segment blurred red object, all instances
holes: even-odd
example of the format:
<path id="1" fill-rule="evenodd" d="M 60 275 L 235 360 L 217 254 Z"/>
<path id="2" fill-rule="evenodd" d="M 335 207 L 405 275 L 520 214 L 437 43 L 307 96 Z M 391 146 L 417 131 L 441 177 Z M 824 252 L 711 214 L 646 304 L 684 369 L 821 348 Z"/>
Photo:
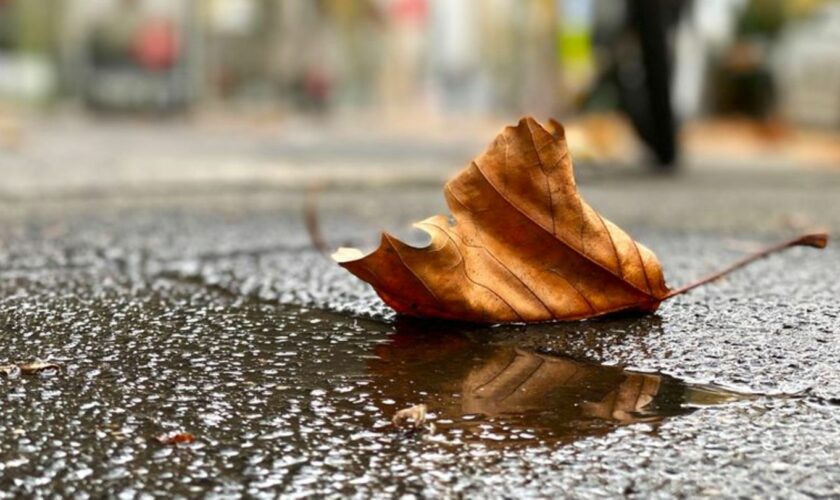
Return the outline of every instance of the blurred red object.
<path id="1" fill-rule="evenodd" d="M 146 22 L 138 29 L 133 41 L 132 48 L 133 55 L 140 65 L 146 69 L 154 71 L 164 71 L 169 69 L 174 65 L 178 58 L 180 48 L 177 33 L 174 25 L 171 21 L 164 19 L 157 19 Z"/>
<path id="2" fill-rule="evenodd" d="M 396 0 L 391 5 L 391 13 L 393 17 L 399 21 L 411 24 L 424 24 L 426 20 L 428 12 L 428 5 L 427 0 Z"/>
<path id="3" fill-rule="evenodd" d="M 155 438 L 160 444 L 169 445 L 179 444 L 186 443 L 192 443 L 195 439 L 193 435 L 189 433 L 185 432 L 180 432 L 175 431 L 166 433 L 156 436 Z"/>

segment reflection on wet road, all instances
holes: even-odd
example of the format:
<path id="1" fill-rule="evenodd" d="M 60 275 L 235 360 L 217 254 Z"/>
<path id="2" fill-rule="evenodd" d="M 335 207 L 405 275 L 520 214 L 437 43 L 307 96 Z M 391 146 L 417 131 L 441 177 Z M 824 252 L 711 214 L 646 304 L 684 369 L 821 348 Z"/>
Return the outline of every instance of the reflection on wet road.
<path id="1" fill-rule="evenodd" d="M 208 493 L 273 497 L 279 492 L 303 496 L 419 492 L 433 481 L 436 491 L 456 491 L 469 477 L 442 473 L 467 453 L 471 460 L 499 461 L 506 446 L 555 447 L 581 437 L 606 433 L 624 423 L 656 421 L 689 411 L 696 404 L 722 403 L 738 396 L 715 388 L 692 386 L 669 377 L 625 371 L 570 358 L 535 353 L 509 343 L 517 331 L 496 329 L 473 330 L 407 322 L 383 323 L 293 307 L 274 305 L 181 281 L 157 278 L 136 282 L 99 268 L 10 277 L 0 281 L 0 366 L 39 359 L 61 365 L 61 370 L 48 376 L 0 376 L 0 498 L 32 495 L 46 486 L 57 495 L 132 496 L 140 492 L 191 496 Z M 403 406 L 425 402 L 439 431 L 409 435 L 392 427 L 390 418 Z M 166 445 L 158 436 L 188 432 L 195 441 Z M 626 325 L 646 325 L 629 318 Z"/>
<path id="2" fill-rule="evenodd" d="M 424 403 L 436 418 L 436 428 L 472 439 L 498 441 L 568 440 L 609 431 L 617 425 L 641 422 L 657 422 L 667 417 L 688 413 L 699 406 L 723 403 L 752 396 L 737 393 L 713 386 L 688 384 L 667 375 L 634 372 L 614 366 L 604 366 L 563 356 L 543 354 L 518 347 L 486 340 L 486 330 L 459 332 L 452 327 L 433 323 L 417 323 L 400 319 L 389 343 L 377 348 L 377 358 L 368 365 L 384 392 L 404 404 Z"/>
<path id="3" fill-rule="evenodd" d="M 43 490 L 57 498 L 230 497 L 398 497 L 407 493 L 419 498 L 688 497 L 837 497 L 840 414 L 837 407 L 837 284 L 830 280 L 839 259 L 801 259 L 782 276 L 783 262 L 773 262 L 660 310 L 660 315 L 573 323 L 473 329 L 455 325 L 396 323 L 374 294 L 311 251 L 297 215 L 237 210 L 202 215 L 189 211 L 99 211 L 0 226 L 0 498 L 35 498 Z M 675 274 L 686 277 L 701 274 L 708 263 L 734 260 L 723 236 L 651 233 L 642 239 L 676 259 Z M 823 399 L 764 397 L 690 411 L 695 407 L 741 396 L 668 378 L 622 370 L 622 364 L 669 371 L 687 379 L 712 380 L 769 393 L 798 393 L 809 387 Z M 395 430 L 390 419 L 402 408 L 425 403 L 437 433 Z M 363 231 L 350 219 L 336 219 L 328 232 L 337 243 L 380 227 L 382 211 L 375 211 L 374 225 Z M 20 367 L 35 359 L 57 364 L 61 369 L 28 374 Z M 156 438 L 184 432 L 195 441 L 166 445 Z M 316 305 L 339 314 L 282 305 Z M 388 197 L 389 214 L 402 208 Z"/>

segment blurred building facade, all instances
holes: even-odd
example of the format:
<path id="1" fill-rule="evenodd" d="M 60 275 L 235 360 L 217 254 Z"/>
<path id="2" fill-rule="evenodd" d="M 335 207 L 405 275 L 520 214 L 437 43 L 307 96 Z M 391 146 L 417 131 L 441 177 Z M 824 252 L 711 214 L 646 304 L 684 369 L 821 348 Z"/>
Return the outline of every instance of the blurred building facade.
<path id="1" fill-rule="evenodd" d="M 0 82 L 0 95 L 34 102 L 60 98 L 79 98 L 94 107 L 154 108 L 171 109 L 198 101 L 235 102 L 271 101 L 310 110 L 377 105 L 402 109 L 420 104 L 484 109 L 493 106 L 515 106 L 522 98 L 555 100 L 554 1 L 473 0 L 151 0 L 0 0 L 0 65 L 4 70 Z"/>
<path id="2" fill-rule="evenodd" d="M 41 104 L 74 99 L 93 109 L 177 111 L 200 105 L 276 107 L 318 113 L 369 107 L 401 113 L 419 108 L 460 113 L 521 112 L 556 115 L 581 107 L 607 71 L 603 67 L 622 52 L 605 49 L 606 44 L 620 44 L 623 2 L 607 0 L 176 0 L 0 0 L 0 99 Z M 674 40 L 677 60 L 675 101 L 684 115 L 730 110 L 761 115 L 764 107 L 775 106 L 792 119 L 832 126 L 840 125 L 837 27 L 840 23 L 839 2 L 810 0 L 706 0 L 691 4 Z M 815 107 L 805 101 L 818 93 L 831 105 Z"/>

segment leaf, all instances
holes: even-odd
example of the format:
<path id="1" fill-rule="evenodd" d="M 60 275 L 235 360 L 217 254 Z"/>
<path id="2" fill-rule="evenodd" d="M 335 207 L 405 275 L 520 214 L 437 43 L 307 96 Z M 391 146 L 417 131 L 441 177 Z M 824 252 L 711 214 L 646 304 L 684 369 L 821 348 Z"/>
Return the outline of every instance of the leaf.
<path id="1" fill-rule="evenodd" d="M 22 374 L 27 375 L 38 374 L 44 372 L 56 372 L 60 370 L 59 364 L 38 361 L 34 361 L 34 362 L 18 364 Z"/>
<path id="2" fill-rule="evenodd" d="M 422 428 L 426 422 L 427 418 L 427 406 L 424 404 L 419 404 L 397 411 L 392 418 L 392 424 L 396 427 L 407 427 L 417 429 Z"/>
<path id="3" fill-rule="evenodd" d="M 431 235 L 431 243 L 424 248 L 414 248 L 385 233 L 377 250 L 366 256 L 356 249 L 340 248 L 332 257 L 345 268 L 374 287 L 379 296 L 398 313 L 415 316 L 487 323 L 585 319 L 623 311 L 654 312 L 662 301 L 726 274 L 720 273 L 673 292 L 665 284 L 662 268 L 654 253 L 590 207 L 578 193 L 562 125 L 552 121 L 553 135 L 528 116 L 515 127 L 507 127 L 484 152 L 445 186 L 444 195 L 456 222 L 452 225 L 445 216 L 435 216 L 414 225 Z M 827 236 L 819 233 L 787 242 L 781 248 L 798 245 L 825 246 Z M 750 258 L 747 262 L 781 249 L 775 247 Z M 742 261 L 725 272 L 747 264 Z"/>
<path id="4" fill-rule="evenodd" d="M 172 445 L 184 443 L 190 443 L 194 442 L 195 438 L 191 433 L 185 432 L 174 431 L 162 434 L 155 437 L 155 440 L 164 445 Z"/>
<path id="5" fill-rule="evenodd" d="M 43 373 L 52 374 L 59 372 L 61 368 L 58 364 L 38 361 L 33 362 L 8 364 L 6 365 L 0 365 L 0 374 L 10 377 L 15 377 L 19 375 L 34 375 Z"/>
<path id="6" fill-rule="evenodd" d="M 20 375 L 20 369 L 17 365 L 11 364 L 6 365 L 0 365 L 0 373 L 4 376 L 12 378 L 16 377 Z"/>

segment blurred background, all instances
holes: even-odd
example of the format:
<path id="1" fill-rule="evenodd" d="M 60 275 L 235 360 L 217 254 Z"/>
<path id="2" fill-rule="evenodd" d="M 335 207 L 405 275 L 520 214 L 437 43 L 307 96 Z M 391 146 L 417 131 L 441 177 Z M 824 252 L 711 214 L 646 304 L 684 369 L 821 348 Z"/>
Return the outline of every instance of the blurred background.
<path id="1" fill-rule="evenodd" d="M 404 181 L 439 183 L 481 150 L 501 127 L 528 113 L 543 121 L 552 116 L 566 124 L 577 164 L 651 171 L 709 167 L 760 172 L 783 168 L 840 168 L 840 1 L 821 0 L 395 0 L 0 0 L 0 171 L 4 177 L 0 193 L 14 197 L 62 193 L 91 194 L 169 188 L 173 189 Z"/>

